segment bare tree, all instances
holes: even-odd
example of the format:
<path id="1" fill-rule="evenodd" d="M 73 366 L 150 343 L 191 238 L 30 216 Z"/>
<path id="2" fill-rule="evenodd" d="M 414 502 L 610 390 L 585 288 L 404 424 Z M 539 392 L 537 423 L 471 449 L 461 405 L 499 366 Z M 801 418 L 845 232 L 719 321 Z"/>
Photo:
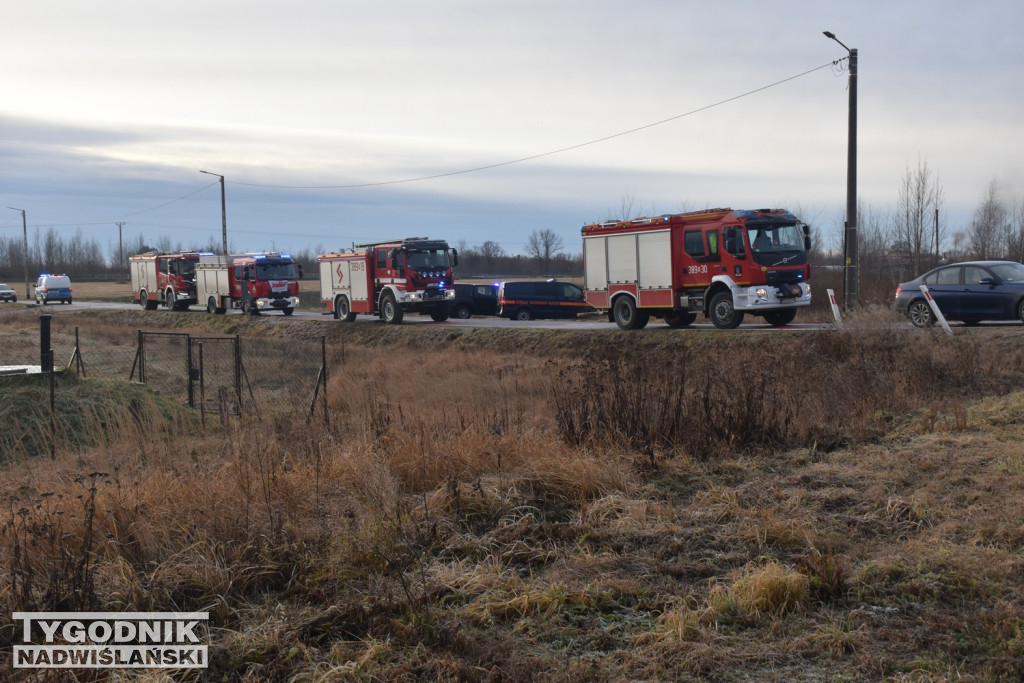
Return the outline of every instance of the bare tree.
<path id="1" fill-rule="evenodd" d="M 480 256 L 484 261 L 489 271 L 492 270 L 494 265 L 497 260 L 505 256 L 505 250 L 496 242 L 488 240 L 478 247 L 477 250 Z"/>
<path id="2" fill-rule="evenodd" d="M 1012 212 L 1009 237 L 1007 258 L 1008 258 L 1024 263 L 1024 199 L 1019 202 L 1015 203 Z"/>
<path id="3" fill-rule="evenodd" d="M 976 209 L 969 229 L 968 240 L 972 257 L 979 259 L 1002 258 L 1007 247 L 1010 230 L 1009 212 L 1000 197 L 999 182 L 993 178 L 986 188 L 985 195 Z"/>
<path id="4" fill-rule="evenodd" d="M 936 226 L 935 218 L 942 207 L 944 193 L 937 177 L 928 166 L 926 161 L 919 160 L 916 169 L 907 168 L 900 189 L 893 224 L 894 248 L 902 253 L 913 272 L 920 272 L 934 261 L 928 257 L 929 253 L 938 256 L 944 234 L 941 225 Z"/>
<path id="5" fill-rule="evenodd" d="M 531 232 L 527 244 L 527 251 L 528 255 L 537 260 L 540 264 L 544 273 L 548 273 L 550 263 L 557 253 L 562 250 L 564 245 L 561 237 L 556 234 L 553 230 L 547 229 L 542 229 Z"/>
<path id="6" fill-rule="evenodd" d="M 889 257 L 893 231 L 892 218 L 888 211 L 881 211 L 870 205 L 865 205 L 862 200 L 858 205 L 858 253 L 861 281 L 867 283 L 875 283 L 883 287 L 888 292 L 891 281 L 895 279 L 910 279 L 901 277 L 907 273 L 892 273 L 893 265 Z"/>

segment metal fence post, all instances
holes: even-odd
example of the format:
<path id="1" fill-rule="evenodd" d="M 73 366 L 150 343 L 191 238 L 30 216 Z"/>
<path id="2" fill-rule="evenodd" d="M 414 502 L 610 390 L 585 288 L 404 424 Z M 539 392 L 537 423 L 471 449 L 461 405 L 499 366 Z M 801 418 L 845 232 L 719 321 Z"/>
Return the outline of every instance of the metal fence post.
<path id="1" fill-rule="evenodd" d="M 206 428 L 205 411 L 205 393 L 203 343 L 201 340 L 198 344 L 199 366 L 200 403 L 201 425 L 204 432 Z"/>
<path id="2" fill-rule="evenodd" d="M 194 407 L 194 377 L 195 373 L 193 363 L 191 340 L 191 336 L 185 335 L 186 353 L 186 358 L 187 378 L 188 382 L 187 387 L 188 403 L 189 407 Z"/>

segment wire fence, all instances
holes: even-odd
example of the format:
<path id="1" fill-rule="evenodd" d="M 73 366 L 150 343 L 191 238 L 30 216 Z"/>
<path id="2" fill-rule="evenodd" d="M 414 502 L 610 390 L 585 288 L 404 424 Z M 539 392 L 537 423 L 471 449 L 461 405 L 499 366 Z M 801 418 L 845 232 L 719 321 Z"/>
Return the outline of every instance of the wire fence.
<path id="1" fill-rule="evenodd" d="M 206 416 L 213 413 L 223 421 L 236 417 L 264 419 L 312 417 L 319 408 L 327 418 L 326 392 L 327 358 L 325 339 L 244 338 L 240 336 L 200 336 L 187 333 L 139 330 L 132 334 L 123 331 L 92 327 L 83 330 L 57 317 L 39 322 L 38 336 L 30 326 L 0 330 L 0 374 L 21 374 L 46 373 L 51 364 L 43 348 L 52 349 L 52 367 L 87 378 L 110 378 L 143 383 L 156 394 L 188 404 Z"/>

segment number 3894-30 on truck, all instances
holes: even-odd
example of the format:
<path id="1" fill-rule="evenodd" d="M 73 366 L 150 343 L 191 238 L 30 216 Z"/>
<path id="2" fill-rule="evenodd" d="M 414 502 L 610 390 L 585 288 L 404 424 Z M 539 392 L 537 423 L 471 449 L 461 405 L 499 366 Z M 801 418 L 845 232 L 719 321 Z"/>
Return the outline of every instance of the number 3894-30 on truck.
<path id="1" fill-rule="evenodd" d="M 587 301 L 623 329 L 642 329 L 652 316 L 662 318 L 670 327 L 686 327 L 702 312 L 718 329 L 736 328 L 747 314 L 759 316 L 775 327 L 791 323 L 799 309 L 811 305 L 808 256 L 810 245 L 809 228 L 790 212 L 780 209 L 740 210 L 716 209 L 632 220 L 586 225 L 582 228 L 584 260 L 584 288 Z"/>

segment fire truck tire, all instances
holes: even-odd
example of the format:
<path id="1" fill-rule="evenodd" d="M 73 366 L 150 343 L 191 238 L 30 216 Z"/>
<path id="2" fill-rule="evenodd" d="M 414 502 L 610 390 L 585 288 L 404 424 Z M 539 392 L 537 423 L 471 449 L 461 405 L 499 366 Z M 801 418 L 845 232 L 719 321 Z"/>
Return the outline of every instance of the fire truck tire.
<path id="1" fill-rule="evenodd" d="M 431 318 L 436 322 L 443 322 L 449 319 L 451 312 L 449 307 L 446 306 L 435 310 L 430 313 Z"/>
<path id="2" fill-rule="evenodd" d="M 294 312 L 294 308 L 286 308 L 282 311 L 285 316 L 291 316 Z"/>
<path id="3" fill-rule="evenodd" d="M 340 296 L 335 300 L 334 317 L 345 322 L 353 322 L 356 318 L 356 314 L 351 311 L 351 307 L 349 301 L 346 296 Z"/>
<path id="4" fill-rule="evenodd" d="M 612 307 L 613 316 L 615 322 L 620 329 L 629 330 L 642 329 L 647 323 L 649 319 L 649 315 L 638 310 L 634 301 L 630 296 L 623 295 L 614 300 Z"/>
<path id="5" fill-rule="evenodd" d="M 782 309 L 765 312 L 763 316 L 768 323 L 775 327 L 779 327 L 787 325 L 793 321 L 796 315 L 796 308 Z"/>
<path id="6" fill-rule="evenodd" d="M 164 303 L 168 310 L 177 310 L 177 306 L 173 289 L 168 288 L 164 294 Z"/>
<path id="7" fill-rule="evenodd" d="M 534 319 L 534 314 L 529 308 L 525 307 L 520 307 L 516 312 L 513 319 L 520 321 L 529 321 Z"/>
<path id="8" fill-rule="evenodd" d="M 732 296 L 730 292 L 720 292 L 711 299 L 709 311 L 709 316 L 715 326 L 720 329 L 734 329 L 738 327 L 743 319 L 744 313 L 735 309 L 733 302 Z"/>
<path id="9" fill-rule="evenodd" d="M 148 297 L 148 292 L 144 289 L 140 291 L 140 304 L 143 309 L 148 310 L 156 310 L 158 301 L 151 301 Z"/>
<path id="10" fill-rule="evenodd" d="M 674 311 L 665 316 L 665 321 L 668 326 L 672 328 L 681 328 L 689 326 L 695 321 L 696 317 L 694 313 L 686 311 Z"/>
<path id="11" fill-rule="evenodd" d="M 390 324 L 401 324 L 404 316 L 404 312 L 397 304 L 393 295 L 389 293 L 384 295 L 381 302 L 381 315 L 385 323 Z"/>

